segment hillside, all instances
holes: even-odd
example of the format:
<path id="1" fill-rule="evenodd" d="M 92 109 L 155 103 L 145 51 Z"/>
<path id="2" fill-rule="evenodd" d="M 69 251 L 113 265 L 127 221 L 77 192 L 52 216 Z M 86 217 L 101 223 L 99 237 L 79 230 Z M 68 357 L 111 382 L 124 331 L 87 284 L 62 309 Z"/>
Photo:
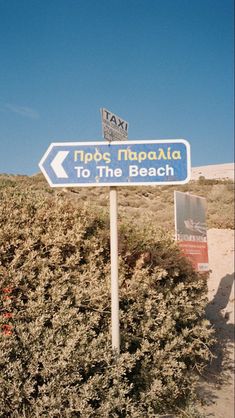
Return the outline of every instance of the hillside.
<path id="1" fill-rule="evenodd" d="M 222 180 L 225 179 L 229 179 L 234 181 L 234 177 L 235 171 L 234 163 L 228 163 L 224 164 L 210 165 L 192 168 L 192 172 L 191 179 L 194 180 L 199 180 L 200 177 L 203 177 L 207 179 L 218 179 Z"/>
<path id="2" fill-rule="evenodd" d="M 200 178 L 183 186 L 139 187 L 119 188 L 119 206 L 120 304 L 122 335 L 122 353 L 119 367 L 113 364 L 108 345 L 110 309 L 109 302 L 109 215 L 108 210 L 109 188 L 51 189 L 41 174 L 32 177 L 0 175 L 1 226 L 0 231 L 0 273 L 3 291 L 10 278 L 14 297 L 9 315 L 13 315 L 15 339 L 1 339 L 3 382 L 0 390 L 3 401 L 0 405 L 0 416 L 6 416 L 14 410 L 17 418 L 30 417 L 31 410 L 43 417 L 53 412 L 55 417 L 62 404 L 68 418 L 86 418 L 95 416 L 144 417 L 148 408 L 148 417 L 161 417 L 153 411 L 165 412 L 176 411 L 180 413 L 166 416 L 177 417 L 202 418 L 190 401 L 195 389 L 194 370 L 199 370 L 211 355 L 209 348 L 212 344 L 208 322 L 203 320 L 205 309 L 215 327 L 217 340 L 221 340 L 221 323 L 227 333 L 227 318 L 230 314 L 230 304 L 225 310 L 224 291 L 229 299 L 232 282 L 232 239 L 234 196 L 234 185 L 232 181 Z M 197 276 L 181 256 L 170 237 L 174 232 L 173 190 L 178 190 L 206 197 L 208 202 L 207 221 L 209 228 L 221 228 L 216 230 L 209 230 L 210 262 L 212 273 L 208 282 L 210 303 L 206 306 L 207 283 L 204 277 Z M 230 398 L 231 388 L 226 385 L 218 392 L 218 381 L 210 382 L 216 372 L 220 378 L 224 364 L 221 347 L 212 353 L 218 356 L 219 368 L 208 369 L 208 377 L 201 387 L 204 392 L 199 396 L 206 402 L 210 398 L 219 400 L 206 409 L 207 414 L 217 416 L 225 399 Z M 113 383 L 115 379 L 121 383 L 119 394 L 113 392 Z M 227 401 L 227 418 L 233 404 Z M 231 339 L 223 338 L 223 350 Z M 119 412 L 122 407 L 126 414 Z M 3 305 L 9 302 L 3 299 Z"/>
<path id="3" fill-rule="evenodd" d="M 1 370 L 0 389 L 0 417 L 19 418 L 45 417 L 64 418 L 143 418 L 160 418 L 159 414 L 172 412 L 183 418 L 182 409 L 194 408 L 191 402 L 196 390 L 197 372 L 202 370 L 211 357 L 214 330 L 205 318 L 206 295 L 207 289 L 205 277 L 196 274 L 189 262 L 185 259 L 169 233 L 159 231 L 157 223 L 152 222 L 151 213 L 142 218 L 142 223 L 128 211 L 129 206 L 122 206 L 127 215 L 120 217 L 119 274 L 119 307 L 121 342 L 119 357 L 112 351 L 110 337 L 110 254 L 109 217 L 107 208 L 97 205 L 100 195 L 90 192 L 90 201 L 85 199 L 85 194 L 50 190 L 40 178 L 17 177 L 13 178 L 6 177 L 1 180 L 0 199 L 0 280 L 2 311 L 0 318 L 0 366 Z M 124 193 L 130 193 L 126 190 L 119 194 L 125 204 Z M 134 188 L 134 199 L 141 199 Z M 190 417 L 199 417 L 193 413 Z"/>
<path id="4" fill-rule="evenodd" d="M 188 184 L 179 186 L 145 186 L 141 187 L 135 186 L 118 188 L 118 200 L 119 204 L 118 209 L 120 219 L 128 219 L 132 222 L 138 220 L 138 224 L 154 223 L 161 227 L 169 231 L 174 232 L 174 190 L 191 193 L 207 198 L 207 222 L 208 228 L 234 228 L 234 184 L 232 180 L 208 179 L 201 178 L 197 181 L 190 181 Z M 32 190 L 36 193 L 41 192 L 62 196 L 68 201 L 71 199 L 76 202 L 91 206 L 107 209 L 109 205 L 109 190 L 107 187 L 81 188 L 53 189 L 47 183 L 42 174 L 39 174 L 31 177 L 23 176 L 0 175 L 0 187 L 14 189 L 17 194 L 23 191 Z"/>

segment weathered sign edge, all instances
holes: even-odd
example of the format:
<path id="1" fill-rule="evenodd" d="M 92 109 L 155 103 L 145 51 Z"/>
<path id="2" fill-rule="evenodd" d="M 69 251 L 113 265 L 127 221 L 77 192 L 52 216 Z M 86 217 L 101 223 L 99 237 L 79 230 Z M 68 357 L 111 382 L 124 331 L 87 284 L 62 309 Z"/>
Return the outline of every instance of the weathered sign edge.
<path id="1" fill-rule="evenodd" d="M 78 142 L 80 141 L 72 142 L 55 142 L 51 143 L 43 156 L 40 161 L 38 165 L 50 186 L 54 188 L 59 187 L 100 187 L 123 186 L 143 186 L 178 185 L 185 184 L 189 182 L 191 177 L 191 164 L 190 145 L 188 141 L 184 139 L 159 139 L 157 140 L 140 140 L 118 141 L 114 141 L 110 144 L 105 141 L 94 141 Z M 137 182 L 133 183 L 127 182 L 104 183 L 100 182 L 94 183 L 84 183 L 86 184 L 78 183 L 69 183 L 53 184 L 50 179 L 46 171 L 43 166 L 43 164 L 49 154 L 51 150 L 54 146 L 64 146 L 87 145 L 87 146 L 94 145 L 98 146 L 101 145 L 110 146 L 117 145 L 146 144 L 150 144 L 153 143 L 158 144 L 165 143 L 182 143 L 186 146 L 187 152 L 187 172 L 188 174 L 185 180 L 181 181 L 165 182 L 159 182 L 161 181 L 155 183 L 151 182 Z"/>

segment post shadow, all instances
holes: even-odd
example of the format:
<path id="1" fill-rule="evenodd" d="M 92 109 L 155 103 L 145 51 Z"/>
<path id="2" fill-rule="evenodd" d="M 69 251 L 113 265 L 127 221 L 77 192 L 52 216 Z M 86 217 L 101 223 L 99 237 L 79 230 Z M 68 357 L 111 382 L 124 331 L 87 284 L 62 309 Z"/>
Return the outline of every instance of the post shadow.
<path id="1" fill-rule="evenodd" d="M 214 357 L 211 362 L 205 369 L 198 385 L 197 392 L 203 404 L 209 405 L 215 403 L 218 395 L 211 389 L 210 384 L 222 385 L 224 383 L 228 383 L 228 373 L 234 372 L 234 367 L 229 350 L 234 342 L 234 332 L 235 328 L 233 323 L 228 323 L 228 321 L 233 312 L 223 312 L 226 308 L 230 299 L 234 299 L 234 295 L 232 295 L 232 288 L 234 280 L 234 273 L 232 274 L 228 274 L 221 279 L 219 286 L 213 300 L 208 303 L 206 307 L 205 314 L 206 318 L 209 319 L 215 330 L 215 339 L 216 341 L 212 349 L 212 353 Z"/>
<path id="2" fill-rule="evenodd" d="M 228 274 L 221 279 L 218 289 L 212 301 L 209 302 L 206 308 L 206 318 L 209 319 L 215 330 L 215 334 L 216 342 L 213 348 L 213 353 L 215 357 L 210 365 L 208 366 L 207 371 L 210 375 L 210 370 L 213 370 L 211 377 L 215 380 L 222 378 L 223 372 L 234 370 L 234 364 L 231 364 L 231 360 L 229 357 L 229 349 L 234 341 L 234 334 L 235 328 L 233 323 L 228 323 L 229 318 L 234 313 L 230 312 L 223 312 L 227 306 L 230 298 L 234 299 L 234 295 L 232 295 L 232 289 L 234 281 L 234 273 L 232 274 Z"/>

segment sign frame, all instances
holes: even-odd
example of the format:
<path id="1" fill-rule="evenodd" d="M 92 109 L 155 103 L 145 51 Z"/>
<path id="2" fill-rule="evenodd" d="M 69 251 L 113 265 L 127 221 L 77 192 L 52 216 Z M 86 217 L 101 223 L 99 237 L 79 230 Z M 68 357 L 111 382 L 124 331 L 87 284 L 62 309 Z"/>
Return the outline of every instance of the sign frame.
<path id="1" fill-rule="evenodd" d="M 106 140 L 107 141 L 65 142 L 55 142 L 51 143 L 45 153 L 41 159 L 39 163 L 39 167 L 51 187 L 101 187 L 124 186 L 147 186 L 170 185 L 175 185 L 184 184 L 188 183 L 191 177 L 191 164 L 190 145 L 188 141 L 184 139 L 158 139 L 156 140 L 139 140 L 117 141 L 113 141 L 110 143 Z M 187 159 L 186 163 L 187 167 L 187 176 L 184 180 L 166 181 L 148 182 L 150 181 L 122 182 L 117 180 L 114 182 L 108 182 L 104 183 L 100 182 L 88 183 L 82 183 L 78 182 L 74 183 L 70 183 L 66 182 L 66 180 L 62 183 L 57 184 L 51 181 L 50 177 L 47 172 L 43 165 L 50 153 L 55 146 L 60 148 L 72 146 L 92 146 L 97 147 L 101 146 L 112 147 L 117 145 L 120 146 L 127 145 L 131 147 L 131 145 L 152 144 L 177 144 L 177 143 L 185 145 L 186 149 L 186 154 Z"/>
<path id="2" fill-rule="evenodd" d="M 199 273 L 204 273 L 209 271 L 208 241 L 206 219 L 206 208 L 207 198 L 186 192 L 187 193 L 174 190 L 174 206 L 175 228 L 175 240 L 186 258 L 189 259 L 195 270 Z M 182 200 L 180 204 L 180 199 Z M 196 210 L 198 211 L 196 215 Z"/>

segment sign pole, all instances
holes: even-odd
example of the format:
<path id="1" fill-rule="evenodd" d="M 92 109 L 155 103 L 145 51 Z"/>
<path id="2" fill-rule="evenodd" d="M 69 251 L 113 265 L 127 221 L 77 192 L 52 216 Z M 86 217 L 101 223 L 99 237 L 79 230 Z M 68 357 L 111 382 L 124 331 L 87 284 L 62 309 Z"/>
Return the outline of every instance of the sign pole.
<path id="1" fill-rule="evenodd" d="M 186 184 L 190 179 L 190 146 L 188 142 L 182 139 L 168 140 L 159 140 L 127 141 L 129 123 L 105 108 L 101 109 L 103 135 L 107 142 L 79 142 L 51 143 L 38 165 L 51 187 L 81 187 L 108 186 L 110 190 L 110 243 L 111 265 L 111 327 L 113 352 L 118 356 L 120 352 L 119 298 L 118 267 L 118 219 L 117 186 L 132 186 L 133 184 L 141 186 L 154 185 Z"/>
<path id="2" fill-rule="evenodd" d="M 119 318 L 119 296 L 118 273 L 118 229 L 117 220 L 118 216 L 117 193 L 117 187 L 110 187 L 110 239 L 111 261 L 111 315 L 112 337 L 112 349 L 118 356 L 120 352 L 120 341 Z"/>

